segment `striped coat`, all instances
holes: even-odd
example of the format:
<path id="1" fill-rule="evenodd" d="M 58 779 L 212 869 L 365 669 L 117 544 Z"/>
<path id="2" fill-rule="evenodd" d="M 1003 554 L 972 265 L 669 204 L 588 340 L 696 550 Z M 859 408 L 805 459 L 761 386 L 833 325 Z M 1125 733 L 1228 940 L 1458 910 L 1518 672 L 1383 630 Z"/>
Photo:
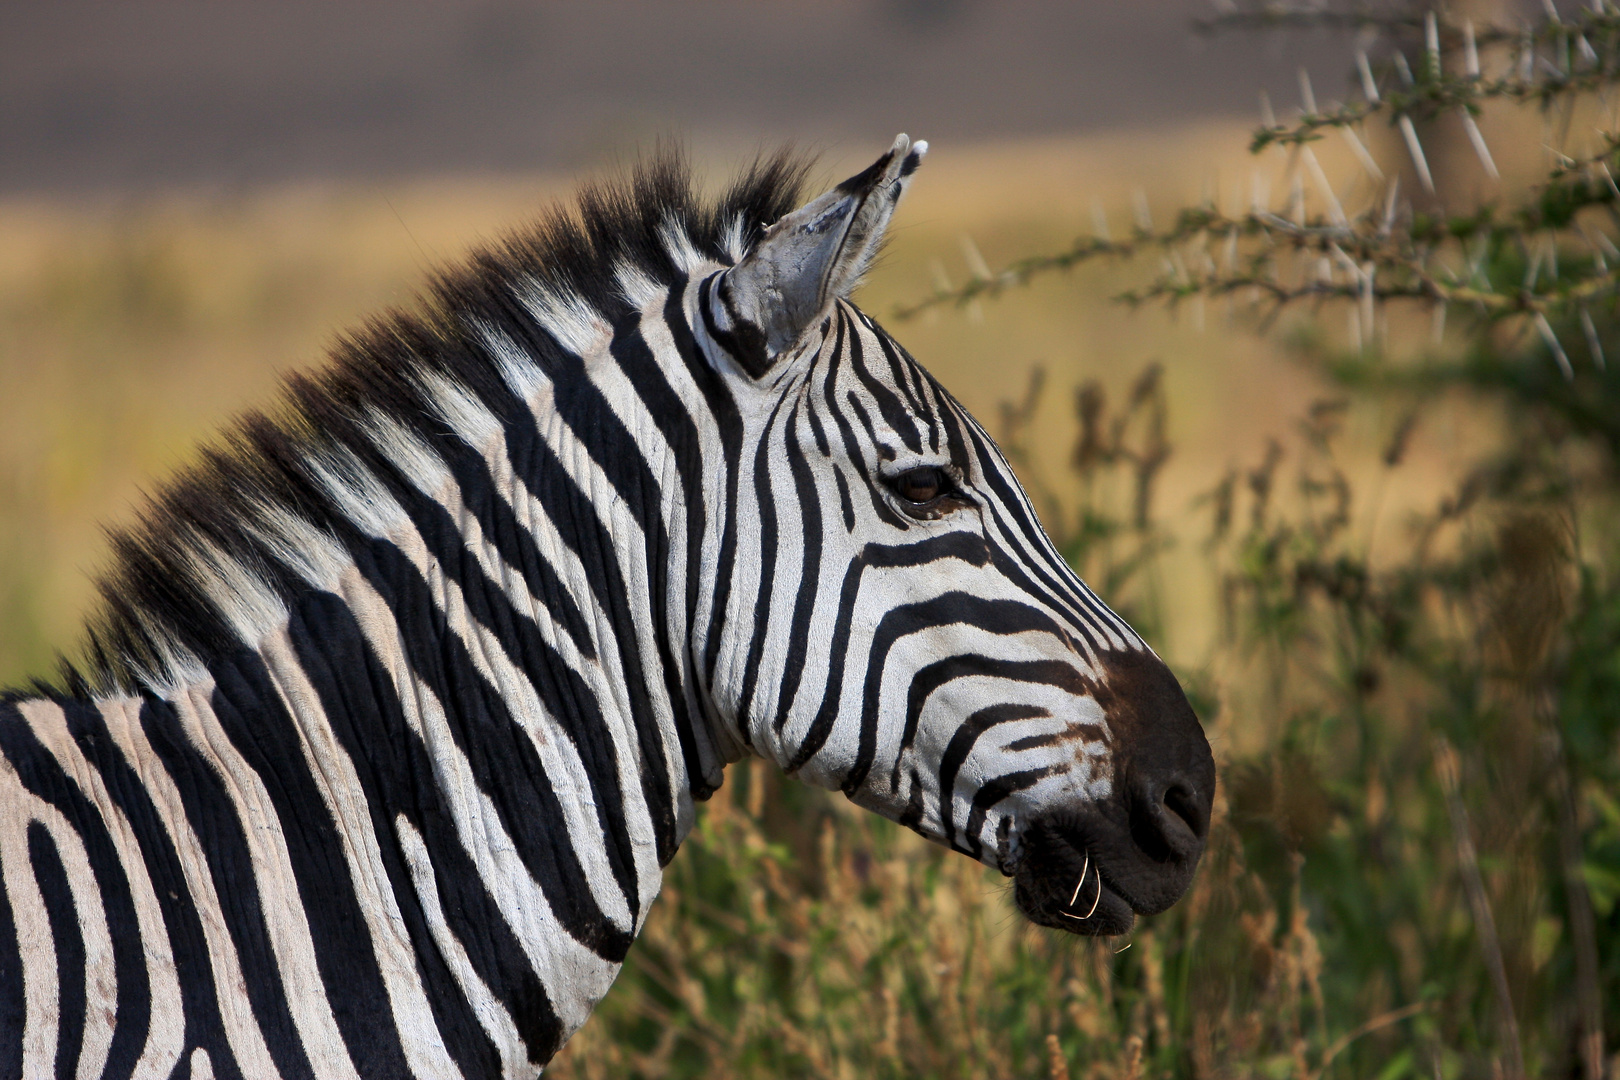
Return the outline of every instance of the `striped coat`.
<path id="1" fill-rule="evenodd" d="M 673 159 L 582 192 L 578 204 L 439 277 L 418 313 L 389 315 L 343 343 L 327 371 L 294 378 L 275 412 L 247 416 L 154 500 L 138 528 L 119 535 L 84 666 L 0 703 L 0 1077 L 532 1077 L 605 994 L 659 891 L 660 875 L 729 762 L 752 753 L 1014 876 L 1017 906 L 1036 922 L 1083 934 L 1116 934 L 1182 895 L 1202 850 L 1214 780 L 1208 745 L 1172 674 L 1057 556 L 1005 461 L 979 426 L 882 328 L 848 301 L 926 147 L 901 137 L 873 166 L 801 207 L 798 164 L 763 160 L 715 202 L 699 200 Z"/>

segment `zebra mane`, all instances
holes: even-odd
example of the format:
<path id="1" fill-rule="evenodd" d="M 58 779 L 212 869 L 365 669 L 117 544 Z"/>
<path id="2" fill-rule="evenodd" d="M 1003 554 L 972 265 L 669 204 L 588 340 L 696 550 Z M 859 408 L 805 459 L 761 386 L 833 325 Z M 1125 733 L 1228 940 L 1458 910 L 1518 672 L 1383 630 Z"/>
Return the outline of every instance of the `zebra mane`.
<path id="1" fill-rule="evenodd" d="M 198 460 L 156 489 L 131 527 L 109 530 L 113 559 L 97 581 L 99 603 L 87 626 L 83 662 L 60 661 L 59 685 L 36 683 L 28 692 L 77 697 L 163 688 L 206 675 L 212 661 L 244 646 L 247 626 L 266 631 L 287 615 L 286 599 L 309 588 L 309 565 L 356 535 L 356 521 L 340 510 L 332 484 L 348 485 L 351 509 L 375 489 L 394 483 L 398 470 L 384 467 L 378 427 L 393 433 L 392 446 L 432 446 L 457 437 L 444 420 L 447 395 L 499 419 L 511 412 L 513 399 L 490 340 L 518 341 L 540 366 L 568 340 L 536 307 L 589 308 L 610 322 L 628 311 L 639 287 L 675 283 L 696 258 L 733 264 L 770 224 L 797 206 L 810 161 L 789 150 L 759 157 L 718 200 L 699 196 L 683 153 L 664 148 L 613 178 L 584 184 L 573 202 L 553 205 L 533 224 L 435 274 L 410 310 L 392 310 L 338 339 L 323 369 L 288 376 L 276 407 L 243 415 L 200 451 Z"/>

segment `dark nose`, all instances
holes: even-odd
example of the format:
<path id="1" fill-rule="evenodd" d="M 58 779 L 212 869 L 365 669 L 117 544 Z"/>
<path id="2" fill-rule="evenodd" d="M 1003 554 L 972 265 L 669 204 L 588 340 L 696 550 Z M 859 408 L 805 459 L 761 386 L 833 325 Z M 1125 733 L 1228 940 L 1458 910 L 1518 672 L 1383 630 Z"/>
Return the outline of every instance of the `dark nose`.
<path id="1" fill-rule="evenodd" d="M 1142 912 L 1169 906 L 1189 884 L 1208 837 L 1216 777 L 1212 753 L 1202 727 L 1179 683 L 1163 662 L 1149 652 L 1110 655 L 1107 665 L 1107 711 L 1115 758 L 1116 795 L 1126 812 L 1137 898 Z"/>

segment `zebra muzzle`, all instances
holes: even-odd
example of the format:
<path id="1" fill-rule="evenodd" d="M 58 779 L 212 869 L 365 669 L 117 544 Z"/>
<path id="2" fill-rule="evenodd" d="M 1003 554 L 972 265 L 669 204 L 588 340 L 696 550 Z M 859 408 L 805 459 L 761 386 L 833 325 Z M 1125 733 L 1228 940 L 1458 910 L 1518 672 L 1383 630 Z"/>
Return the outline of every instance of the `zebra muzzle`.
<path id="1" fill-rule="evenodd" d="M 1118 935 L 1131 929 L 1136 915 L 1159 914 L 1177 901 L 1190 886 L 1208 836 L 1215 781 L 1214 762 L 1203 731 L 1174 678 L 1156 657 L 1120 665 L 1110 672 L 1109 717 L 1116 739 L 1115 784 L 1110 798 L 1054 809 L 1030 822 L 1022 831 L 1015 877 L 1015 901 L 1033 922 L 1088 936 Z"/>

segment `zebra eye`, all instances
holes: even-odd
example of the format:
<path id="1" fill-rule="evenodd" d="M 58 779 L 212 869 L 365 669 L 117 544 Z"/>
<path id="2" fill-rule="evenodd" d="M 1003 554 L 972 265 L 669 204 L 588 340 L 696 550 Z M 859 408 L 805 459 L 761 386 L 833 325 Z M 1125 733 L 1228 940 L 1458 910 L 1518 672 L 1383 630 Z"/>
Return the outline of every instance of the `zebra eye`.
<path id="1" fill-rule="evenodd" d="M 910 470 L 895 478 L 892 483 L 894 489 L 900 497 L 910 503 L 923 504 L 931 502 L 946 490 L 946 479 L 942 470 L 935 467 L 923 467 Z"/>

